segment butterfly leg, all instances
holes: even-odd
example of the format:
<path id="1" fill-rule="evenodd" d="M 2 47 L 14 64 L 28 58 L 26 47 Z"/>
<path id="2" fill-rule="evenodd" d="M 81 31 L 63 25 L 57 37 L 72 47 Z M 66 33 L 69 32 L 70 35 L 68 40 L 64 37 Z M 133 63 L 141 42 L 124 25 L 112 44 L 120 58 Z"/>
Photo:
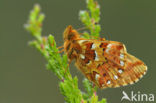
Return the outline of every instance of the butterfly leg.
<path id="1" fill-rule="evenodd" d="M 62 49 L 62 50 L 59 50 L 58 53 L 61 53 L 64 52 L 65 49 L 64 49 L 64 46 L 59 46 L 57 49 Z M 62 48 L 63 48 L 63 49 Z"/>
<path id="2" fill-rule="evenodd" d="M 58 49 L 64 48 L 64 46 L 59 46 Z"/>
<path id="3" fill-rule="evenodd" d="M 64 49 L 63 49 L 59 51 L 57 52 L 60 53 L 64 52 Z"/>
<path id="4" fill-rule="evenodd" d="M 83 30 L 88 28 L 86 27 L 83 27 L 76 29 L 78 31 Z"/>

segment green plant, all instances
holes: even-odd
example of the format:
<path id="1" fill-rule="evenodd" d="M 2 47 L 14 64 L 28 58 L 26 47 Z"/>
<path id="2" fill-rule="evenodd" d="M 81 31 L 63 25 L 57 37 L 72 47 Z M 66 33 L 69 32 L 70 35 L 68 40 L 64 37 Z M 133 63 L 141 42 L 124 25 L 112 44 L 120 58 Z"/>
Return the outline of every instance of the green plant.
<path id="1" fill-rule="evenodd" d="M 68 103 L 106 103 L 106 101 L 107 100 L 103 99 L 100 101 L 98 101 L 98 97 L 96 94 L 96 92 L 97 88 L 92 86 L 92 84 L 86 79 L 83 80 L 83 84 L 85 88 L 85 90 L 87 91 L 83 92 L 78 88 L 78 79 L 76 76 L 74 77 L 71 76 L 68 66 L 67 56 L 65 54 L 63 55 L 60 54 L 56 44 L 54 37 L 51 35 L 50 35 L 47 37 L 42 37 L 42 23 L 44 19 L 44 14 L 40 13 L 40 7 L 39 5 L 35 5 L 33 10 L 31 11 L 28 22 L 25 26 L 25 27 L 35 38 L 35 40 L 28 43 L 32 46 L 33 46 L 44 56 L 48 63 L 47 66 L 47 68 L 57 75 L 56 76 L 60 79 L 60 81 L 59 85 L 61 93 L 65 96 L 65 101 Z M 88 28 L 90 32 L 84 32 L 84 37 L 86 38 L 95 37 L 95 38 L 99 37 L 100 27 L 99 23 L 98 25 L 100 18 L 100 10 L 99 6 L 97 2 L 93 0 L 87 0 L 87 6 L 88 10 L 80 11 L 80 19 L 85 25 Z"/>

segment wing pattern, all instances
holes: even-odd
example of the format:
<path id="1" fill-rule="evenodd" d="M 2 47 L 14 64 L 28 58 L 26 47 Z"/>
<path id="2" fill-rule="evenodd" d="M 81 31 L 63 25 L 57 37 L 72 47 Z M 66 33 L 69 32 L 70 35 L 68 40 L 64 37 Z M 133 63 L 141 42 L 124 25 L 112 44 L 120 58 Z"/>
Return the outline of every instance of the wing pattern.
<path id="1" fill-rule="evenodd" d="M 84 73 L 89 80 L 93 82 L 101 88 L 105 88 L 110 87 L 110 88 L 123 86 L 137 82 L 146 72 L 147 71 L 147 67 L 142 61 L 128 53 L 127 52 L 125 47 L 122 43 L 114 41 L 86 40 L 81 40 L 77 41 L 82 48 L 82 50 L 81 54 L 78 55 L 78 58 L 76 62 L 77 67 Z"/>

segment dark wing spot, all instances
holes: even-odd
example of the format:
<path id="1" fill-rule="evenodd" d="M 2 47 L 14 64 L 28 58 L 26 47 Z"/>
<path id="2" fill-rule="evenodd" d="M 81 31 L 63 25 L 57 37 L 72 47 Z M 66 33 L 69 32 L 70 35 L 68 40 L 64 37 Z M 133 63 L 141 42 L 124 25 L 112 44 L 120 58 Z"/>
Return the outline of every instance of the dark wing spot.
<path id="1" fill-rule="evenodd" d="M 92 53 L 93 51 L 93 57 L 94 61 L 96 57 L 97 56 L 95 52 L 97 52 L 93 50 Z"/>
<path id="2" fill-rule="evenodd" d="M 100 48 L 106 48 L 108 44 L 109 43 L 101 43 L 100 46 Z"/>
<path id="3" fill-rule="evenodd" d="M 105 62 L 108 63 L 108 60 L 105 56 Z"/>
<path id="4" fill-rule="evenodd" d="M 105 50 L 105 48 L 103 48 L 103 53 Z"/>
<path id="5" fill-rule="evenodd" d="M 95 55 L 96 57 L 95 50 L 86 50 L 85 55 L 87 57 L 90 59 L 95 60 Z"/>
<path id="6" fill-rule="evenodd" d="M 101 64 L 104 65 L 106 63 L 104 62 Z"/>
<path id="7" fill-rule="evenodd" d="M 87 43 L 86 46 L 87 51 L 88 49 L 92 49 L 91 48 L 93 44 L 94 43 Z"/>
<path id="8" fill-rule="evenodd" d="M 77 49 L 75 49 L 76 53 L 79 54 L 81 53 L 81 50 Z"/>
<path id="9" fill-rule="evenodd" d="M 73 40 L 72 43 L 76 43 L 76 40 Z"/>
<path id="10" fill-rule="evenodd" d="M 123 72 L 123 69 L 119 68 L 118 69 L 118 70 L 122 70 Z"/>
<path id="11" fill-rule="evenodd" d="M 117 46 L 118 51 L 119 50 L 123 49 L 123 45 L 118 45 L 120 46 Z"/>
<path id="12" fill-rule="evenodd" d="M 102 65 L 98 64 L 97 69 L 100 69 L 98 68 Z"/>
<path id="13" fill-rule="evenodd" d="M 86 65 L 87 64 L 90 62 L 89 58 L 85 57 L 84 61 Z"/>
<path id="14" fill-rule="evenodd" d="M 106 73 L 104 73 L 103 76 L 104 78 L 106 75 Z"/>
<path id="15" fill-rule="evenodd" d="M 104 55 L 105 48 L 103 48 L 103 51 L 102 55 Z"/>

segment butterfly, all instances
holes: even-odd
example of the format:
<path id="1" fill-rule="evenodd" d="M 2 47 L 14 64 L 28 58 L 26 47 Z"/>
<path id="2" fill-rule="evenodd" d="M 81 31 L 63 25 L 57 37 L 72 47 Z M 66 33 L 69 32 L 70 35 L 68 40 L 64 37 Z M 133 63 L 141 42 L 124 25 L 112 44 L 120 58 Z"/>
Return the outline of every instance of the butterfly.
<path id="1" fill-rule="evenodd" d="M 120 42 L 114 41 L 105 40 L 104 38 L 98 39 L 87 39 L 81 38 L 79 33 L 70 25 L 65 29 L 65 30 L 63 34 L 64 43 L 63 48 L 64 46 L 64 50 L 67 55 L 70 64 L 72 60 L 75 60 L 75 64 L 78 69 L 84 74 L 86 78 L 102 89 L 105 88 L 113 88 L 123 86 L 137 82 L 139 79 L 143 77 L 147 70 L 147 66 L 140 60 L 134 56 L 128 53 L 124 44 Z"/>

